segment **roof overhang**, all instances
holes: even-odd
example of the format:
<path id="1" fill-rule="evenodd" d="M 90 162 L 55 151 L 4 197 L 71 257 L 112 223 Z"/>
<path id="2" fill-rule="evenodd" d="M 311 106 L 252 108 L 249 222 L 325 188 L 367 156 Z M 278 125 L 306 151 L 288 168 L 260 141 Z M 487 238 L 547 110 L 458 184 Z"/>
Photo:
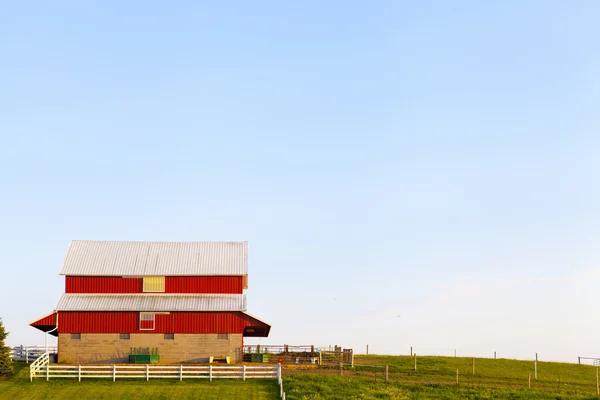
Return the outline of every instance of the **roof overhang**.
<path id="1" fill-rule="evenodd" d="M 29 325 L 44 332 L 48 332 L 54 336 L 58 336 L 58 332 L 56 328 L 57 326 L 57 312 L 53 312 L 41 318 L 36 320 L 32 321 Z"/>
<path id="2" fill-rule="evenodd" d="M 243 312 L 244 316 L 245 316 L 246 320 L 250 325 L 245 327 L 243 334 L 244 337 L 268 337 L 269 333 L 270 333 L 271 325 L 246 312 Z"/>

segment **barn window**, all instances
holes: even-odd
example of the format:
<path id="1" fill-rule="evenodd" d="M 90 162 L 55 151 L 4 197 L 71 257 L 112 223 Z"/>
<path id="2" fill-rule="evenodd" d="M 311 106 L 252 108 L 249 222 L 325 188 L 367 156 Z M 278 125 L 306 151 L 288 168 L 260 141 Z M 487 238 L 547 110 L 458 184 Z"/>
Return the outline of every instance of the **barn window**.
<path id="1" fill-rule="evenodd" d="M 128 333 L 121 333 L 120 335 L 120 339 L 123 340 L 129 340 L 130 338 L 130 334 Z"/>
<path id="2" fill-rule="evenodd" d="M 146 312 L 141 312 L 140 315 L 140 330 L 154 330 L 155 314 Z"/>
<path id="3" fill-rule="evenodd" d="M 174 333 L 165 333 L 164 335 L 164 339 L 167 340 L 174 340 Z"/>
<path id="4" fill-rule="evenodd" d="M 74 340 L 80 340 L 81 338 L 81 333 L 72 333 L 71 335 L 71 339 Z"/>
<path id="5" fill-rule="evenodd" d="M 152 276 L 150 277 L 143 277 L 143 292 L 165 292 L 165 276 Z"/>
<path id="6" fill-rule="evenodd" d="M 217 334 L 217 339 L 226 340 L 228 340 L 228 334 L 224 333 L 226 334 Z"/>

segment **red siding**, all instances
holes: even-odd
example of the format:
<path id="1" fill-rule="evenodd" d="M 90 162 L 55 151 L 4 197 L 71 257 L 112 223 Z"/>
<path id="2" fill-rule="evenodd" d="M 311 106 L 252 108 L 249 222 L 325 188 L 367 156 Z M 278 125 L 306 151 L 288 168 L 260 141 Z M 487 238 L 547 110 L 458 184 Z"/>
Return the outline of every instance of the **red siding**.
<path id="1" fill-rule="evenodd" d="M 155 314 L 155 330 L 139 330 L 139 312 L 61 312 L 59 319 L 59 333 L 66 333 L 243 333 L 244 327 L 255 325 L 254 320 L 239 312 L 212 313 L 208 312 L 193 312 L 189 313 L 177 312 L 166 314 Z"/>
<path id="2" fill-rule="evenodd" d="M 243 276 L 169 276 L 165 278 L 165 293 L 220 293 L 239 294 L 243 293 Z M 142 278 L 104 277 L 75 276 L 66 276 L 66 293 L 143 293 Z"/>
<path id="3" fill-rule="evenodd" d="M 166 293 L 218 293 L 243 294 L 243 276 L 169 276 L 165 278 L 165 289 Z"/>
<path id="4" fill-rule="evenodd" d="M 32 326 L 55 326 L 56 324 L 56 313 L 52 313 L 40 319 L 35 321 L 30 324 Z"/>
<path id="5" fill-rule="evenodd" d="M 66 293 L 142 293 L 142 278 L 106 277 L 72 276 L 67 276 L 65 282 L 65 289 Z"/>

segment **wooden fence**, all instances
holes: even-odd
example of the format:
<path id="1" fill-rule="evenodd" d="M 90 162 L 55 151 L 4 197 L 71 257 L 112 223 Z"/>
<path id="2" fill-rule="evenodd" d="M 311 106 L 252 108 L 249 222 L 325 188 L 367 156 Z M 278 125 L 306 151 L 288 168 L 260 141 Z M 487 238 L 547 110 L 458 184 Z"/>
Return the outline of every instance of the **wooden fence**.
<path id="1" fill-rule="evenodd" d="M 44 378 L 48 380 L 56 378 L 71 378 L 80 380 L 88 378 L 106 378 L 115 381 L 116 379 L 129 378 L 145 379 L 147 382 L 151 379 L 177 379 L 181 381 L 185 379 L 207 379 L 211 381 L 215 379 L 281 379 L 281 366 L 275 366 L 195 366 L 182 365 L 174 366 L 152 365 L 62 365 L 49 365 L 43 362 L 30 369 L 31 379 L 38 378 Z"/>

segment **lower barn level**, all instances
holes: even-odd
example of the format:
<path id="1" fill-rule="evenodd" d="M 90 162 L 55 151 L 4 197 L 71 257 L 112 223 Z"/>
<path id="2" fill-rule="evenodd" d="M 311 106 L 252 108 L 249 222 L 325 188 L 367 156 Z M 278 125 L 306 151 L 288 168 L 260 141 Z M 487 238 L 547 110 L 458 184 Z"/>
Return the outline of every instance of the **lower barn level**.
<path id="1" fill-rule="evenodd" d="M 158 348 L 161 363 L 184 363 L 207 362 L 210 357 L 220 358 L 228 356 L 234 362 L 242 362 L 243 340 L 243 334 L 142 334 L 136 333 L 126 334 L 104 333 L 83 333 L 79 334 L 62 333 L 58 334 L 58 363 L 90 364 L 112 364 L 127 363 L 130 349 L 134 347 L 153 348 Z"/>

